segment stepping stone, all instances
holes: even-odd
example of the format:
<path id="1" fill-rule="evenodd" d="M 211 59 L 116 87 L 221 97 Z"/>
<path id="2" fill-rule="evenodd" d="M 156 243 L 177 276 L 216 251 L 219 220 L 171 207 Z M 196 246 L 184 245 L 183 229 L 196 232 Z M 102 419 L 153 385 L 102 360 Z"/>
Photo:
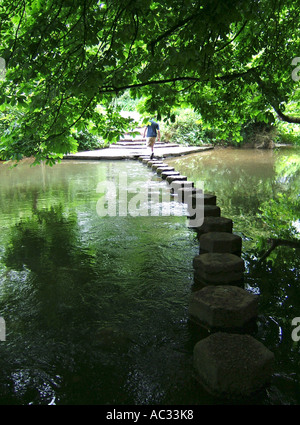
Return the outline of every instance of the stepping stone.
<path id="1" fill-rule="evenodd" d="M 200 246 L 199 254 L 206 253 L 223 253 L 228 252 L 240 256 L 242 249 L 242 238 L 239 236 L 231 233 L 223 232 L 209 232 L 200 236 L 199 240 Z"/>
<path id="2" fill-rule="evenodd" d="M 258 300 L 259 296 L 250 293 L 244 289 L 236 286 L 221 285 L 219 286 L 207 286 L 193 293 L 190 300 L 189 307 L 189 314 L 192 320 L 199 324 L 212 330 L 232 330 L 245 328 L 249 323 L 254 321 L 258 314 Z"/>
<path id="3" fill-rule="evenodd" d="M 190 181 L 181 181 L 177 180 L 170 183 L 171 188 L 170 189 L 171 193 L 177 194 L 178 189 L 183 188 L 190 188 L 194 187 L 194 182 Z"/>
<path id="4" fill-rule="evenodd" d="M 188 205 L 188 215 L 187 217 L 190 221 L 189 226 L 192 227 L 197 228 L 202 225 L 203 225 L 205 217 L 220 217 L 221 213 L 220 208 L 216 206 L 216 196 L 211 194 L 197 193 L 193 195 L 189 195 L 185 201 Z M 196 215 L 195 210 L 197 214 L 198 221 L 195 221 Z"/>
<path id="5" fill-rule="evenodd" d="M 164 167 L 168 167 L 168 164 L 163 162 L 162 164 L 153 164 L 152 166 L 152 170 L 156 170 L 158 168 Z"/>
<path id="6" fill-rule="evenodd" d="M 179 176 L 180 174 L 179 172 L 175 171 L 163 171 L 161 174 L 162 179 L 167 179 L 167 177 L 172 176 Z"/>
<path id="7" fill-rule="evenodd" d="M 246 397 L 263 388 L 269 383 L 273 372 L 274 362 L 274 354 L 259 341 L 249 335 L 233 334 L 222 332 L 216 332 L 200 341 L 195 345 L 193 353 L 193 360 L 197 378 L 202 386 L 204 386 L 208 392 L 214 395 L 227 398 Z"/>
<path id="8" fill-rule="evenodd" d="M 150 156 L 149 155 L 145 156 L 147 155 L 143 156 L 139 156 L 138 159 L 141 163 L 143 160 L 144 159 L 148 158 L 150 161 Z"/>
<path id="9" fill-rule="evenodd" d="M 190 201 L 193 208 L 194 208 L 196 204 L 203 201 L 204 203 L 204 205 L 216 205 L 216 195 L 208 193 L 200 194 L 202 193 L 198 194 L 196 194 L 198 193 L 190 195 L 189 203 Z"/>
<path id="10" fill-rule="evenodd" d="M 148 167 L 153 167 L 151 166 L 156 164 L 158 165 L 162 165 L 163 163 L 163 161 L 155 160 L 149 160 L 147 164 Z"/>
<path id="11" fill-rule="evenodd" d="M 243 281 L 245 267 L 244 262 L 239 256 L 229 253 L 207 253 L 203 254 L 200 254 L 194 258 L 193 262 L 195 283 L 198 283 L 206 285 L 239 284 Z"/>
<path id="12" fill-rule="evenodd" d="M 165 172 L 169 171 L 173 171 L 175 170 L 174 167 L 169 167 L 169 166 L 167 167 L 159 167 L 156 169 L 156 173 L 159 174 L 161 174 L 164 170 Z"/>
<path id="13" fill-rule="evenodd" d="M 193 194 L 203 194 L 203 190 L 198 188 L 192 187 L 184 187 L 177 190 L 178 197 L 178 201 L 181 202 L 186 203 L 187 200 L 189 196 L 190 196 Z"/>
<path id="14" fill-rule="evenodd" d="M 204 205 L 204 217 L 220 217 L 221 213 L 221 208 L 215 205 Z"/>
<path id="15" fill-rule="evenodd" d="M 150 160 L 150 157 L 146 158 L 143 158 L 142 161 L 143 164 L 147 164 Z"/>
<path id="16" fill-rule="evenodd" d="M 176 176 L 168 176 L 166 180 L 170 184 L 175 181 L 187 181 L 187 177 L 185 176 L 180 175 Z"/>
<path id="17" fill-rule="evenodd" d="M 220 217 L 221 213 L 221 208 L 215 205 L 204 205 L 204 217 Z"/>
<path id="18" fill-rule="evenodd" d="M 200 204 L 200 203 L 194 207 L 192 207 L 188 203 L 188 210 L 188 214 L 187 218 L 191 220 L 195 219 L 196 215 L 197 210 L 198 216 L 201 214 L 203 218 L 208 217 L 220 217 L 221 213 L 221 211 L 219 207 L 214 205 L 208 205 Z M 189 201 L 190 197 L 187 202 L 187 204 Z M 202 222 L 204 221 L 203 219 Z"/>
<path id="19" fill-rule="evenodd" d="M 212 232 L 223 232 L 232 233 L 233 226 L 233 222 L 231 219 L 224 217 L 205 217 L 202 225 L 198 227 L 193 227 L 193 228 L 197 233 L 198 237 L 205 233 Z"/>

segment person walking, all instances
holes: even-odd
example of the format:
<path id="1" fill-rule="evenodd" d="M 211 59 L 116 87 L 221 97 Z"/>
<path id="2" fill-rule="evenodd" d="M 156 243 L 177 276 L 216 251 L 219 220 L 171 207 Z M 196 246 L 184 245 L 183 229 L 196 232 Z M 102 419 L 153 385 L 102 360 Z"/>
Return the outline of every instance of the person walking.
<path id="1" fill-rule="evenodd" d="M 160 141 L 160 133 L 159 124 L 157 123 L 152 119 L 151 118 L 147 126 L 145 127 L 144 132 L 144 138 L 147 137 L 147 145 L 151 150 L 151 154 L 150 159 L 153 159 L 154 155 L 154 147 L 156 140 Z"/>

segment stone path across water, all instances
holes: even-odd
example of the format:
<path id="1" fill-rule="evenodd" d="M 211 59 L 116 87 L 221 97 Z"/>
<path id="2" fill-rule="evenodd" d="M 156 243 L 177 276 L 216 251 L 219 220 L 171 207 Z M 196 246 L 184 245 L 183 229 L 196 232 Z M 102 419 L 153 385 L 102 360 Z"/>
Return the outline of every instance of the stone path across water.
<path id="1" fill-rule="evenodd" d="M 113 160 L 132 159 L 136 159 L 143 155 L 150 155 L 150 150 L 146 145 L 146 140 L 142 138 L 127 138 L 121 140 L 115 144 L 112 144 L 110 147 L 96 150 L 79 152 L 72 154 L 68 154 L 64 156 L 64 159 L 81 160 Z M 195 146 L 181 146 L 177 144 L 171 143 L 157 142 L 154 147 L 154 152 L 155 158 L 172 157 L 180 156 L 204 151 L 213 149 L 213 145 Z"/>
<path id="2" fill-rule="evenodd" d="M 199 340 L 194 347 L 193 358 L 195 376 L 201 386 L 213 395 L 230 399 L 246 397 L 267 387 L 272 377 L 275 357 L 271 351 L 255 338 L 256 328 L 256 321 L 259 310 L 259 297 L 247 291 L 243 286 L 243 277 L 245 269 L 244 261 L 241 257 L 242 251 L 242 241 L 241 237 L 232 233 L 232 220 L 221 216 L 221 210 L 218 206 L 216 194 L 203 193 L 202 189 L 195 187 L 193 182 L 187 182 L 187 176 L 175 175 L 176 171 L 173 167 L 167 173 L 168 166 L 166 162 L 157 164 L 142 155 L 139 159 L 143 164 L 148 165 L 163 179 L 168 182 L 170 191 L 177 197 L 177 201 L 188 204 L 188 211 L 187 220 L 191 219 L 190 214 L 196 212 L 194 208 L 203 213 L 203 221 L 201 225 L 195 228 L 199 241 L 199 255 L 193 258 L 194 282 L 188 308 L 189 319 L 198 325 L 209 330 L 208 336 Z M 188 183 L 186 188 L 183 183 Z"/>

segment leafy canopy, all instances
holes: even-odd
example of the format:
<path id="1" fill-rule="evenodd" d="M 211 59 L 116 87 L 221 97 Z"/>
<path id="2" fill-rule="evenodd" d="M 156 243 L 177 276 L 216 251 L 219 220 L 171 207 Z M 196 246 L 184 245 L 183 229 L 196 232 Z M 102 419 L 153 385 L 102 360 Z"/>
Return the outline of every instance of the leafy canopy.
<path id="1" fill-rule="evenodd" d="M 300 54 L 299 20 L 300 4 L 292 0 L 230 0 L 164 0 L 160 1 L 144 0 L 72 0 L 2 0 L 0 6 L 0 23 L 1 40 L 0 55 L 6 62 L 6 75 L 0 82 L 0 126 L 1 130 L 0 157 L 20 159 L 25 155 L 34 155 L 37 162 L 45 159 L 52 164 L 65 153 L 76 150 L 77 143 L 73 133 L 87 130 L 110 141 L 115 139 L 130 125 L 130 119 L 121 117 L 114 99 L 129 89 L 133 98 L 144 97 L 144 113 L 172 118 L 174 108 L 180 105 L 191 106 L 200 113 L 206 123 L 216 125 L 224 131 L 224 139 L 228 133 L 238 139 L 241 125 L 252 119 L 269 122 L 277 115 L 284 120 L 300 122 L 298 115 L 291 117 L 285 114 L 285 107 L 295 94 L 298 83 L 290 74 L 297 75 L 291 61 Z"/>

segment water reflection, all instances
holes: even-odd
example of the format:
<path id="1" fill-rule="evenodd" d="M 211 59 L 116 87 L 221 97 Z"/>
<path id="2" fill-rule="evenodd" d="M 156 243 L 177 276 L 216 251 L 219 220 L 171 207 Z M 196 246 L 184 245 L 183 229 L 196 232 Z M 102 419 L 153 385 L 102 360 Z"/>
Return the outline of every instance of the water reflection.
<path id="1" fill-rule="evenodd" d="M 26 200 L 14 198 L 13 191 L 3 185 L 6 197 L 13 207 L 11 216 L 6 209 L 2 217 L 1 289 L 0 310 L 7 323 L 7 344 L 1 346 L 0 371 L 0 402 L 16 404 L 82 404 L 144 403 L 148 400 L 159 402 L 170 392 L 174 381 L 161 382 L 161 368 L 157 369 L 158 361 L 167 373 L 174 373 L 172 365 L 176 358 L 190 359 L 190 352 L 182 348 L 189 336 L 185 326 L 186 303 L 192 278 L 191 261 L 196 244 L 193 233 L 188 230 L 185 217 L 99 217 L 96 212 L 97 194 L 95 189 L 100 178 L 114 178 L 120 166 L 129 171 L 130 179 L 137 178 L 141 171 L 145 174 L 145 169 L 141 164 L 138 171 L 130 164 L 89 164 L 82 168 L 65 164 L 56 168 L 57 174 L 51 169 L 46 171 L 46 187 L 35 186 L 37 169 L 24 168 L 19 184 L 25 187 L 32 178 L 33 187 Z M 132 382 L 138 374 L 140 378 L 138 393 Z M 150 180 L 153 175 L 149 170 L 146 175 Z M 157 394 L 151 393 L 154 387 L 159 389 Z M 66 178 L 68 169 L 70 173 L 68 185 Z M 193 368 L 188 359 L 187 367 Z"/>
<path id="2" fill-rule="evenodd" d="M 11 172 L 7 166 L 0 168 L 0 222 L 2 229 L 0 236 L 0 315 L 6 318 L 7 342 L 0 345 L 0 404 L 223 404 L 227 402 L 209 396 L 194 380 L 192 354 L 194 344 L 207 333 L 190 324 L 187 315 L 187 306 L 193 282 L 192 259 L 200 250 L 194 232 L 187 228 L 185 217 L 98 217 L 96 207 L 99 197 L 96 190 L 98 182 L 106 180 L 118 183 L 119 172 L 127 172 L 129 183 L 140 179 L 145 186 L 164 188 L 166 183 L 158 181 L 151 170 L 138 162 L 67 162 L 51 168 L 41 167 L 30 168 L 25 162 Z M 245 288 L 261 295 L 257 337 L 274 351 L 277 360 L 275 377 L 270 389 L 245 402 L 259 404 L 299 403 L 299 347 L 291 338 L 291 317 L 300 316 L 299 293 L 299 259 L 295 250 L 278 249 L 275 261 L 258 264 L 255 248 L 259 236 L 269 231 L 257 213 L 262 204 L 283 189 L 292 196 L 297 186 L 297 172 L 287 173 L 277 163 L 284 164 L 284 157 L 272 152 L 217 151 L 167 161 L 191 179 L 205 181 L 205 190 L 216 193 L 223 215 L 234 219 L 234 231 L 243 236 L 243 254 L 247 268 Z"/>
<path id="3" fill-rule="evenodd" d="M 268 391 L 269 404 L 299 404 L 300 377 L 299 358 L 299 345 L 291 339 L 292 319 L 300 316 L 299 289 L 300 263 L 299 250 L 280 245 L 261 265 L 258 261 L 267 248 L 266 241 L 269 237 L 299 238 L 299 230 L 294 224 L 300 216 L 299 196 L 300 192 L 300 151 L 291 149 L 276 151 L 238 150 L 226 149 L 207 152 L 200 156 L 194 155 L 171 161 L 174 167 L 195 181 L 203 179 L 206 191 L 216 194 L 218 204 L 221 208 L 222 215 L 232 218 L 234 223 L 234 231 L 243 238 L 243 256 L 246 265 L 245 288 L 251 292 L 260 294 L 260 310 L 258 338 L 275 353 L 277 368 L 273 384 Z"/>

